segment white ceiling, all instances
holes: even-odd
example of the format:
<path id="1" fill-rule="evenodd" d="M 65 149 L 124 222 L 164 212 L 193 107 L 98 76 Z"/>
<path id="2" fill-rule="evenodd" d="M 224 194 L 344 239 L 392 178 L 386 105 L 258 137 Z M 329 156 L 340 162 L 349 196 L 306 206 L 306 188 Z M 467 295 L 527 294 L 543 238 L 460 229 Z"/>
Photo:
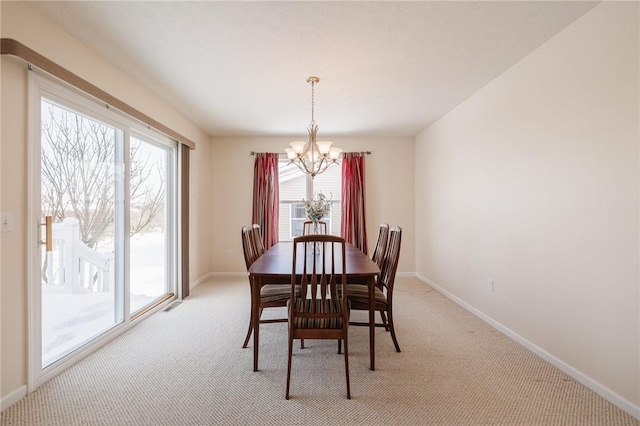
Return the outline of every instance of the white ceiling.
<path id="1" fill-rule="evenodd" d="M 320 136 L 414 136 L 592 8 L 597 2 L 549 2 L 427 1 L 405 2 L 227 2 L 210 1 L 194 2 L 171 1 L 157 2 L 46 1 L 29 3 L 80 41 L 169 103 L 212 136 L 251 135 L 306 135 L 305 128 L 310 120 L 311 86 L 304 81 L 311 75 L 321 77 L 315 91 L 315 116 Z"/>

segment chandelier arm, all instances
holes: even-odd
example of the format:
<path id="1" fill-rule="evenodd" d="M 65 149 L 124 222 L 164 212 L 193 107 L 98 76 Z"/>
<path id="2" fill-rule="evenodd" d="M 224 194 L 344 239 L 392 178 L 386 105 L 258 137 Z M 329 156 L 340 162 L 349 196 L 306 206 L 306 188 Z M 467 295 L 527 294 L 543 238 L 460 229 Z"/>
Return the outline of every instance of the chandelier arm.
<path id="1" fill-rule="evenodd" d="M 300 171 L 304 173 L 308 173 L 302 165 L 301 165 L 299 160 L 297 158 L 296 160 L 292 160 L 292 163 L 298 167 Z"/>
<path id="2" fill-rule="evenodd" d="M 323 157 L 320 163 L 320 168 L 319 166 L 317 174 L 323 173 L 329 166 L 331 164 L 326 157 Z"/>
<path id="3" fill-rule="evenodd" d="M 300 157 L 299 159 L 298 166 L 302 172 L 309 174 L 312 174 L 312 170 L 309 169 L 307 163 L 304 158 L 305 157 Z"/>
<path id="4" fill-rule="evenodd" d="M 322 157 L 320 161 L 314 162 L 319 166 L 315 167 L 315 166 L 310 167 L 304 159 L 303 157 L 297 157 L 291 160 L 288 164 L 294 164 L 302 172 L 310 175 L 313 177 L 324 172 L 333 164 L 341 164 L 336 160 L 330 160 L 326 157 Z"/>

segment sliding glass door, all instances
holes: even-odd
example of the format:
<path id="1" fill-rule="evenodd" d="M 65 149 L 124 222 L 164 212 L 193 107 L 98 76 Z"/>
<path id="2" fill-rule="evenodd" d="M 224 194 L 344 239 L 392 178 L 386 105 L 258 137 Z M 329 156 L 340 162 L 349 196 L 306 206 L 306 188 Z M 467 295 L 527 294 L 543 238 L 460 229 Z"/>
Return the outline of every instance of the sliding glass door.
<path id="1" fill-rule="evenodd" d="M 123 321 L 123 284 L 123 175 L 115 171 L 123 169 L 124 135 L 123 131 L 42 98 L 41 103 L 41 140 L 40 165 L 42 242 L 41 246 L 41 303 L 42 367 L 45 368 Z"/>
<path id="2" fill-rule="evenodd" d="M 30 374 L 39 378 L 109 338 L 132 321 L 160 304 L 173 298 L 177 292 L 177 166 L 176 143 L 126 117 L 39 76 L 31 76 L 31 113 L 33 136 L 30 140 L 31 216 L 34 220 L 35 233 L 30 281 L 31 353 Z"/>
<path id="3" fill-rule="evenodd" d="M 172 284 L 175 280 L 175 269 L 173 264 L 175 243 L 174 212 L 169 201 L 174 200 L 175 185 L 171 185 L 175 178 L 175 173 L 172 166 L 175 162 L 174 153 L 170 147 L 147 140 L 141 137 L 131 137 L 130 160 L 130 258 L 130 312 L 137 313 L 145 310 L 148 306 L 174 292 Z"/>

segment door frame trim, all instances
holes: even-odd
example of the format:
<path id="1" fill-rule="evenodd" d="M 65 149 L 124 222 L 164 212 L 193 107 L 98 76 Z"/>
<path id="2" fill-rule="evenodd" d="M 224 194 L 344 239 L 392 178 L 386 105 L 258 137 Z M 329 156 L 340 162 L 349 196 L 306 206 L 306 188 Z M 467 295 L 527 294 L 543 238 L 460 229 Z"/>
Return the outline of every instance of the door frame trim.
<path id="1" fill-rule="evenodd" d="M 27 71 L 28 77 L 28 90 L 27 107 L 28 111 L 27 130 L 27 195 L 27 280 L 28 343 L 27 348 L 28 367 L 27 376 L 28 392 L 32 392 L 41 384 L 42 368 L 41 325 L 37 326 L 41 321 L 41 303 L 40 290 L 36 288 L 36 279 L 39 275 L 40 256 L 39 235 L 40 231 L 39 218 L 40 214 L 35 212 L 40 204 L 41 192 L 39 181 L 36 174 L 40 170 L 35 165 L 41 163 L 40 142 L 40 137 L 35 130 L 35 123 L 41 121 L 41 104 L 32 100 L 43 96 L 40 86 L 35 82 L 33 73 Z"/>
<path id="2" fill-rule="evenodd" d="M 152 126 L 168 137 L 176 140 L 194 150 L 196 146 L 194 142 L 120 100 L 45 57 L 16 40 L 9 38 L 0 38 L 0 54 L 14 56 L 38 68 L 59 79 L 108 104 L 113 106 L 133 118 Z"/>

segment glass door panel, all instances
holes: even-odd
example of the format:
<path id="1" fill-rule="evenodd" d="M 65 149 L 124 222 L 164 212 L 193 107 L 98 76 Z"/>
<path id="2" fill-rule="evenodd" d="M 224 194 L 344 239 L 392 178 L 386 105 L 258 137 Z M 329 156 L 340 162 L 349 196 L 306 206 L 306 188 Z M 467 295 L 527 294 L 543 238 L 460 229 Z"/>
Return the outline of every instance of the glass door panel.
<path id="1" fill-rule="evenodd" d="M 41 304 L 42 368 L 47 367 L 123 321 L 123 217 L 123 157 L 124 133 L 120 130 L 42 98 L 41 103 L 41 116 L 40 177 L 42 222 L 49 225 L 42 228 L 41 240 L 48 242 L 41 246 Z"/>
<path id="2" fill-rule="evenodd" d="M 168 202 L 171 198 L 171 187 L 166 179 L 172 174 L 170 156 L 172 150 L 168 147 L 132 137 L 130 152 L 130 269 L 130 311 L 134 313 L 143 309 L 172 292 L 171 263 L 172 221 Z"/>

